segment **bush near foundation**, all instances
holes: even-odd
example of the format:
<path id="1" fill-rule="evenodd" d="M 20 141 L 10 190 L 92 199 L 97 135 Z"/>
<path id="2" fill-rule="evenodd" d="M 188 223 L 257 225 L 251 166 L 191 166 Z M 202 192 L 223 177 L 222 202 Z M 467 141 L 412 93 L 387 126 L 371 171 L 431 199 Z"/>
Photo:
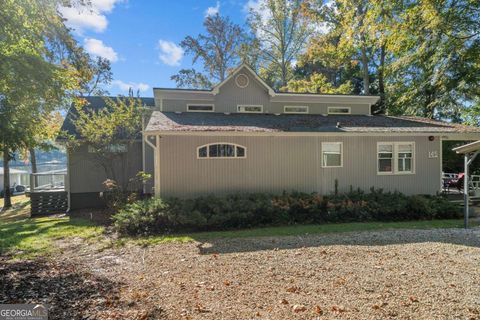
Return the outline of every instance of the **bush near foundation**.
<path id="1" fill-rule="evenodd" d="M 280 195 L 262 193 L 240 194 L 221 196 L 212 195 L 190 199 L 171 198 L 167 199 L 151 198 L 137 201 L 127 205 L 113 216 L 114 226 L 120 234 L 131 235 L 165 234 L 175 232 L 243 229 L 252 227 L 300 224 L 313 224 L 345 222 L 422 220 L 460 218 L 461 214 L 460 207 L 441 196 L 424 196 L 418 195 L 408 196 L 398 192 L 384 192 L 380 189 L 372 189 L 367 193 L 359 190 L 323 196 L 316 193 L 286 192 Z"/>

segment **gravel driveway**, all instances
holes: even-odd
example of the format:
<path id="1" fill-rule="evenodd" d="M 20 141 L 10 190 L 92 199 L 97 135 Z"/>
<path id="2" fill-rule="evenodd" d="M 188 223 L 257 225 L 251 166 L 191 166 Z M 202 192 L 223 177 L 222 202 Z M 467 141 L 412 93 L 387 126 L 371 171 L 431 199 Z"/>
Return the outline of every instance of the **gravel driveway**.
<path id="1" fill-rule="evenodd" d="M 150 247 L 134 245 L 100 252 L 81 242 L 65 248 L 65 254 L 46 261 L 0 263 L 0 276 L 7 280 L 0 299 L 2 303 L 19 301 L 46 302 L 51 306 L 50 319 L 289 319 L 480 319 L 480 228 L 469 230 L 456 229 L 416 230 L 403 230 L 289 237 L 235 239 L 181 244 L 162 244 Z"/>
<path id="2" fill-rule="evenodd" d="M 461 229 L 403 230 L 294 237 L 260 238 L 209 241 L 208 243 L 166 244 L 144 248 L 134 246 L 82 257 L 81 262 L 88 265 L 88 270 L 96 275 L 113 279 L 123 284 L 120 299 L 130 306 L 142 306 L 156 311 L 154 318 L 177 319 L 350 319 L 480 319 L 480 228 L 466 231 Z"/>

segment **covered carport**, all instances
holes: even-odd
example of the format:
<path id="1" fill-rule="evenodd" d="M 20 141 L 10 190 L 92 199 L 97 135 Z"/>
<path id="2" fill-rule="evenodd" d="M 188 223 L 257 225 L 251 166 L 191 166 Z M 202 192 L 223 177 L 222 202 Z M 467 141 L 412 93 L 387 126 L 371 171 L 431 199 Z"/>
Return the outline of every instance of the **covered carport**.
<path id="1" fill-rule="evenodd" d="M 463 190 L 464 204 L 464 227 L 468 229 L 469 215 L 469 183 L 470 185 L 469 176 L 469 169 L 470 165 L 479 153 L 480 151 L 480 140 L 475 142 L 474 142 L 452 149 L 458 154 L 462 154 L 464 157 L 464 186 Z"/>

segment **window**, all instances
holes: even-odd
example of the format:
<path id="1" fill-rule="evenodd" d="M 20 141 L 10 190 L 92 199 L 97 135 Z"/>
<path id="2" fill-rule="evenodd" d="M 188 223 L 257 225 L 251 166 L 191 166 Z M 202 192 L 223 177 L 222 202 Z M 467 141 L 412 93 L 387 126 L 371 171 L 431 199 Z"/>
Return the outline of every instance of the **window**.
<path id="1" fill-rule="evenodd" d="M 414 142 L 378 142 L 377 148 L 378 174 L 399 174 L 414 173 L 414 152 L 415 146 Z"/>
<path id="2" fill-rule="evenodd" d="M 399 144 L 397 148 L 398 156 L 398 172 L 412 172 L 413 147 L 413 145 L 411 144 Z"/>
<path id="3" fill-rule="evenodd" d="M 263 105 L 238 105 L 237 107 L 237 111 L 243 113 L 262 113 L 263 111 Z"/>
<path id="4" fill-rule="evenodd" d="M 297 114 L 308 114 L 309 112 L 308 106 L 284 106 L 284 113 Z"/>
<path id="5" fill-rule="evenodd" d="M 220 158 L 246 158 L 246 148 L 240 145 L 228 143 L 214 143 L 212 144 L 204 145 L 197 148 L 197 156 L 199 159 Z"/>
<path id="6" fill-rule="evenodd" d="M 187 107 L 187 111 L 192 112 L 213 112 L 214 110 L 214 105 L 212 104 L 188 104 Z"/>
<path id="7" fill-rule="evenodd" d="M 337 115 L 346 114 L 350 114 L 351 112 L 351 108 L 349 107 L 328 107 L 328 114 L 339 114 Z"/>
<path id="8" fill-rule="evenodd" d="M 343 142 L 322 142 L 322 167 L 343 167 Z"/>

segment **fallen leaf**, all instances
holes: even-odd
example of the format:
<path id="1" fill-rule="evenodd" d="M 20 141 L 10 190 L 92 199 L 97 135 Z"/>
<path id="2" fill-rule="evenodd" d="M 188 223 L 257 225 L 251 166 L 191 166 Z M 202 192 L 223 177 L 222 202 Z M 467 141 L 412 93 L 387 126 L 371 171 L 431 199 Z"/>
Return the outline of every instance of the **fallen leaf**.
<path id="1" fill-rule="evenodd" d="M 289 304 L 289 302 L 285 299 L 283 299 L 279 302 L 282 304 Z"/>
<path id="2" fill-rule="evenodd" d="M 306 311 L 307 308 L 303 305 L 294 305 L 292 308 L 292 310 L 296 313 L 297 313 L 301 312 Z"/>
<path id="3" fill-rule="evenodd" d="M 315 305 L 314 312 L 315 313 L 318 315 L 322 315 L 323 313 L 323 311 L 320 306 L 317 305 L 316 307 Z"/>

